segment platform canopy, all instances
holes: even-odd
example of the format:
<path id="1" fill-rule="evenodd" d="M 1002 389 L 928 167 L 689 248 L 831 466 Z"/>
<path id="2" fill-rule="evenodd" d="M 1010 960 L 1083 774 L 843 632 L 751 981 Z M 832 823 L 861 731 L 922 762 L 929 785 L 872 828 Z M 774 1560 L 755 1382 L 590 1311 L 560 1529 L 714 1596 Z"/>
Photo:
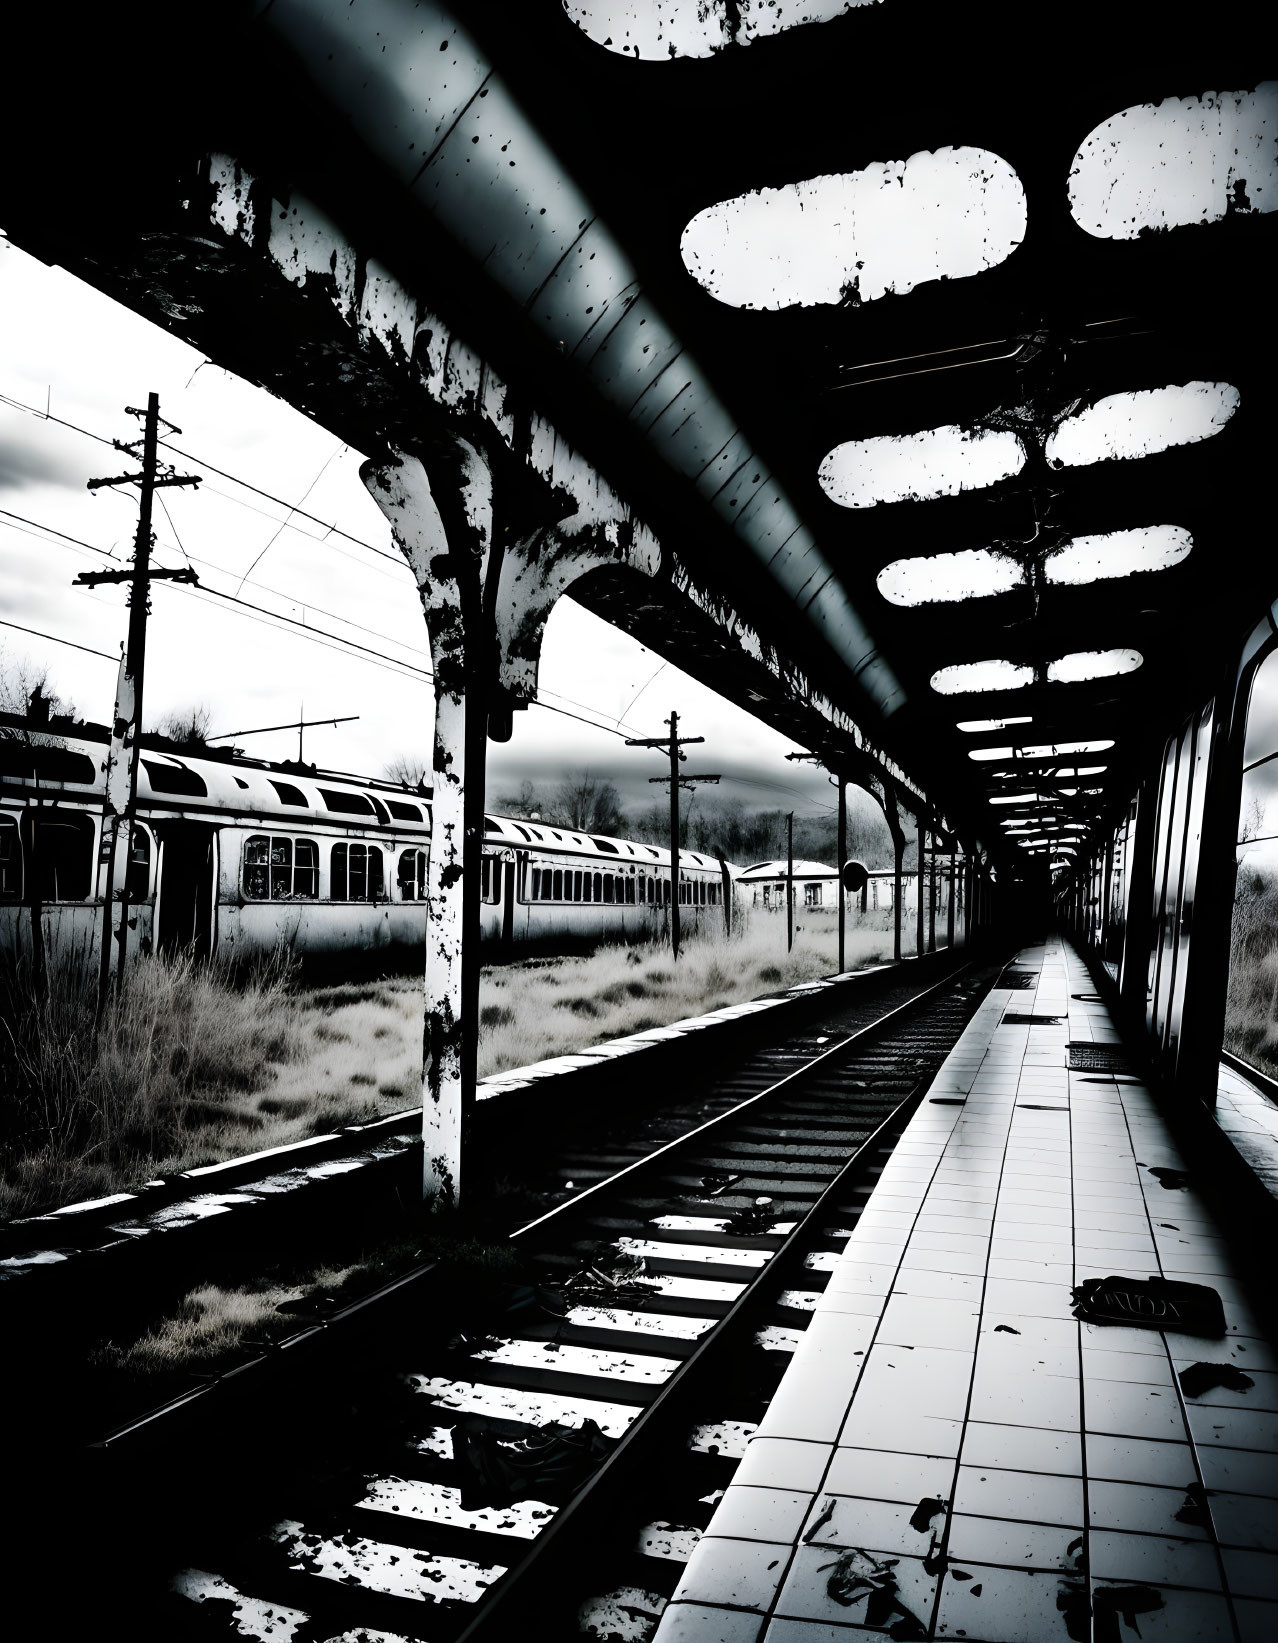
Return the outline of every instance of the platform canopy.
<path id="1" fill-rule="evenodd" d="M 1226 657 L 1275 590 L 1270 515 L 1278 65 L 1264 57 L 1264 10 L 1230 1 L 1170 20 L 1142 10 L 819 0 L 511 0 L 451 9 L 426 0 L 279 0 L 193 10 L 180 37 L 169 9 L 141 7 L 127 38 L 108 14 L 54 43 L 55 14 L 33 14 L 34 44 L 58 85 L 57 142 L 11 132 L 21 171 L 0 189 L 0 227 L 101 282 L 147 199 L 184 205 L 174 181 L 213 148 L 234 155 L 258 176 L 305 191 L 353 241 L 367 244 L 557 425 L 652 527 L 845 710 L 956 822 L 1027 872 L 1075 850 L 1125 807 L 1137 758 L 1217 688 Z M 633 629 L 625 592 L 602 581 L 580 597 Z M 153 264 L 147 276 L 166 324 L 196 332 Z"/>

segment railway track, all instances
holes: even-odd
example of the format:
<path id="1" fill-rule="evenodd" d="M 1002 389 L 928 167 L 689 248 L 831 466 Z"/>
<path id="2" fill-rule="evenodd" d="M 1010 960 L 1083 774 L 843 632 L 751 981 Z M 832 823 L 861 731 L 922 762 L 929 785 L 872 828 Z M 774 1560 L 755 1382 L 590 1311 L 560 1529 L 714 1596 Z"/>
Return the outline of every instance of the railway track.
<path id="1" fill-rule="evenodd" d="M 715 1110 L 693 1129 L 636 1158 L 637 1139 L 557 1163 L 556 1174 L 584 1189 L 512 1236 L 520 1269 L 441 1303 L 424 1275 L 418 1309 L 404 1307 L 413 1280 L 394 1285 L 395 1326 L 366 1335 L 358 1361 L 338 1359 L 316 1377 L 298 1352 L 291 1443 L 224 1453 L 233 1477 L 205 1454 L 194 1501 L 179 1521 L 155 1520 L 128 1599 L 133 1635 L 165 1638 L 437 1640 L 532 1637 L 646 1638 L 786 1366 L 896 1136 L 997 972 L 966 969 L 902 1000 L 879 1000 L 874 1018 L 845 1034 L 780 1048 L 772 1082 L 758 1089 L 759 1066 L 741 1074 L 748 1091 L 715 1090 Z M 361 1303 L 366 1320 L 377 1317 L 377 1299 Z"/>

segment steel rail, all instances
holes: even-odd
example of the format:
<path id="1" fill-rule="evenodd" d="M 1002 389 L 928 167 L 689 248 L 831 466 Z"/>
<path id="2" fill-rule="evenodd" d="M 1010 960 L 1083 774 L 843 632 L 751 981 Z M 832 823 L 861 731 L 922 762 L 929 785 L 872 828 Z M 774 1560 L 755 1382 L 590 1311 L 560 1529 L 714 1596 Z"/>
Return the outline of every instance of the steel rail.
<path id="1" fill-rule="evenodd" d="M 688 1418 L 691 1398 L 706 1385 L 746 1330 L 756 1328 L 760 1309 L 772 1301 L 826 1218 L 880 1151 L 885 1140 L 912 1116 L 932 1078 L 920 1077 L 910 1092 L 858 1147 L 841 1170 L 720 1319 L 703 1336 L 617 1442 L 617 1446 L 575 1496 L 544 1526 L 527 1552 L 477 1604 L 476 1614 L 457 1636 L 456 1643 L 493 1643 L 521 1634 L 518 1616 L 539 1612 L 534 1590 L 565 1578 L 565 1564 L 587 1568 L 589 1551 L 615 1520 L 615 1508 L 623 1499 L 632 1506 L 641 1491 L 635 1488 L 635 1476 L 653 1468 L 654 1443 L 668 1443 L 673 1428 Z"/>
<path id="2" fill-rule="evenodd" d="M 410 1300 L 417 1301 L 419 1289 L 441 1276 L 447 1263 L 434 1259 L 413 1268 L 322 1319 L 266 1348 L 257 1356 L 126 1421 L 85 1446 L 91 1451 L 119 1451 L 137 1441 L 165 1439 L 180 1417 L 193 1418 L 236 1394 L 245 1392 L 322 1349 L 334 1347 L 375 1311 L 379 1318 Z M 604 1192 L 669 1158 L 678 1149 L 691 1146 L 717 1127 L 821 1067 L 853 1046 L 857 1046 L 971 971 L 975 963 L 970 959 L 758 1092 L 582 1191 L 507 1235 L 515 1245 L 552 1222 L 565 1222 Z"/>

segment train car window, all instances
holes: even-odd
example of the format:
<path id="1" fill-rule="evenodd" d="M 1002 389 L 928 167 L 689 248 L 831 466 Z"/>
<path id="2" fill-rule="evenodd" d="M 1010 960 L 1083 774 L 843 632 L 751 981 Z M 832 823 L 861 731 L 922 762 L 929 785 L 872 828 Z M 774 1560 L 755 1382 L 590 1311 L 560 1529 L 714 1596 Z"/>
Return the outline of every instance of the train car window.
<path id="1" fill-rule="evenodd" d="M 1278 647 L 1268 651 L 1252 674 L 1248 693 L 1241 802 L 1237 833 L 1236 868 L 1224 1047 L 1271 1078 L 1278 1077 L 1278 861 Z"/>
<path id="2" fill-rule="evenodd" d="M 291 896 L 293 867 L 293 840 L 286 838 L 275 838 L 271 840 L 270 859 L 270 896 L 272 900 L 281 900 Z"/>
<path id="3" fill-rule="evenodd" d="M 254 835 L 245 840 L 242 874 L 242 888 L 245 898 L 253 900 L 269 900 L 269 887 L 270 839 L 264 835 Z"/>
<path id="4" fill-rule="evenodd" d="M 385 805 L 376 797 L 370 796 L 370 802 L 379 822 L 383 825 L 389 825 L 390 817 Z"/>
<path id="5" fill-rule="evenodd" d="M 625 899 L 628 904 L 634 904 L 636 901 L 636 880 L 632 878 L 625 880 Z"/>
<path id="6" fill-rule="evenodd" d="M 599 873 L 595 873 L 591 875 L 593 882 L 593 900 L 597 903 L 603 900 L 603 876 Z"/>
<path id="7" fill-rule="evenodd" d="M 309 802 L 300 789 L 290 783 L 268 778 L 269 784 L 274 790 L 281 803 L 285 805 L 302 808 L 310 808 Z"/>
<path id="8" fill-rule="evenodd" d="M 420 808 L 406 801 L 388 800 L 387 805 L 390 813 L 395 819 L 419 823 L 423 820 Z"/>
<path id="9" fill-rule="evenodd" d="M 606 839 L 592 837 L 592 841 L 598 850 L 604 853 L 615 855 L 619 853 L 616 845 Z"/>
<path id="10" fill-rule="evenodd" d="M 317 899 L 319 878 L 318 845 L 314 840 L 297 839 L 294 848 L 295 852 L 292 894 L 295 899 Z"/>
<path id="11" fill-rule="evenodd" d="M 481 868 L 481 901 L 494 906 L 500 899 L 501 879 L 500 861 L 495 856 L 483 856 Z"/>
<path id="12" fill-rule="evenodd" d="M 562 870 L 554 870 L 552 881 L 552 899 L 560 902 L 563 898 L 563 883 L 564 875 Z"/>
<path id="13" fill-rule="evenodd" d="M 534 901 L 540 899 L 541 891 L 541 871 L 538 867 L 531 870 L 531 892 L 530 899 Z"/>
<path id="14" fill-rule="evenodd" d="M 167 765 L 143 758 L 141 762 L 146 771 L 152 790 L 158 793 L 197 797 L 207 796 L 207 787 L 203 779 L 196 773 L 181 765 Z"/>
<path id="15" fill-rule="evenodd" d="M 96 833 L 94 819 L 86 814 L 55 809 L 27 810 L 21 825 L 27 870 L 34 875 L 34 887 L 40 899 L 47 902 L 88 900 L 91 893 Z"/>
<path id="16" fill-rule="evenodd" d="M 425 899 L 426 852 L 420 849 L 410 848 L 401 851 L 398 862 L 397 879 L 402 899 L 406 901 L 421 900 Z"/>
<path id="17" fill-rule="evenodd" d="M 65 783 L 92 786 L 97 772 L 91 758 L 66 748 L 52 745 L 29 744 L 23 740 L 6 738 L 0 741 L 0 777 L 23 781 Z"/>
<path id="18" fill-rule="evenodd" d="M 21 900 L 22 888 L 22 863 L 17 824 L 13 817 L 0 815 L 0 903 L 13 903 Z"/>
<path id="19" fill-rule="evenodd" d="M 380 899 L 383 894 L 383 865 L 382 852 L 380 847 L 359 843 L 333 845 L 331 860 L 331 892 L 333 900 L 372 901 Z"/>
<path id="20" fill-rule="evenodd" d="M 812 907 L 820 906 L 822 902 L 822 893 L 823 887 L 818 883 L 809 883 L 804 886 L 804 900 L 805 906 Z"/>
<path id="21" fill-rule="evenodd" d="M 130 902 L 137 903 L 147 899 L 150 889 L 150 836 L 144 827 L 133 827 L 127 875 L 127 889 Z"/>
<path id="22" fill-rule="evenodd" d="M 502 830 L 501 824 L 492 817 L 485 817 L 485 834 L 501 834 Z"/>
<path id="23" fill-rule="evenodd" d="M 603 883 L 603 901 L 607 904 L 611 904 L 615 902 L 615 882 L 613 876 L 609 874 L 604 876 Z"/>
<path id="24" fill-rule="evenodd" d="M 334 813 L 352 815 L 372 815 L 376 814 L 372 801 L 362 794 L 319 788 L 320 795 L 327 809 Z"/>
<path id="25" fill-rule="evenodd" d="M 242 876 L 243 893 L 246 899 L 259 901 L 312 900 L 318 898 L 318 847 L 314 841 L 277 835 L 254 835 L 245 841 Z"/>

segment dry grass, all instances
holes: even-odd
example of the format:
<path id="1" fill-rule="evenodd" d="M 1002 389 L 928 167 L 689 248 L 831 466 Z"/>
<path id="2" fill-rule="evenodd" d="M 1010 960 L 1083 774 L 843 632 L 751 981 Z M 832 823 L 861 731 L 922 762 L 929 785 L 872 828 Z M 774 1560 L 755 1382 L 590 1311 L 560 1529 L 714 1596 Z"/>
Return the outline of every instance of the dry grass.
<path id="1" fill-rule="evenodd" d="M 147 1378 L 181 1369 L 213 1370 L 253 1344 L 280 1339 L 304 1326 L 305 1319 L 279 1310 L 281 1305 L 315 1293 L 339 1291 L 361 1267 L 318 1268 L 295 1284 L 261 1284 L 227 1288 L 209 1282 L 188 1291 L 173 1314 L 162 1319 L 129 1345 L 106 1344 L 94 1353 L 94 1363 Z"/>
<path id="2" fill-rule="evenodd" d="M 28 977 L 18 969 L 0 977 L 0 1219 L 133 1188 L 148 1179 L 290 1143 L 347 1124 L 412 1107 L 419 1100 L 423 1004 L 420 980 L 401 978 L 302 990 L 285 957 L 241 979 L 181 956 L 139 960 L 123 997 L 112 1004 L 99 1038 L 94 1036 L 92 979 L 71 961 L 54 962 L 46 1002 L 34 1005 Z M 481 1077 L 829 975 L 837 964 L 837 931 L 831 914 L 801 914 L 794 951 L 786 954 L 784 919 L 758 914 L 729 940 L 720 930 L 688 940 L 676 966 L 666 946 L 603 947 L 590 956 L 527 960 L 486 970 L 482 978 L 478 1062 Z M 847 960 L 853 969 L 891 956 L 885 915 L 877 915 L 882 928 L 849 927 Z"/>
<path id="3" fill-rule="evenodd" d="M 729 939 L 720 931 L 688 941 L 675 965 L 667 946 L 605 947 L 588 957 L 525 961 L 485 972 L 482 985 L 478 1058 L 481 1077 L 696 1015 L 828 975 L 837 968 L 837 929 L 832 919 L 810 916 L 800 927 L 793 952 L 786 953 L 784 919 L 760 915 Z M 885 930 L 850 928 L 847 943 L 848 967 L 859 968 L 891 957 L 891 935 Z"/>
<path id="4" fill-rule="evenodd" d="M 149 958 L 135 966 L 123 996 L 112 998 L 99 1031 L 94 1028 L 94 978 L 72 957 L 51 962 L 46 998 L 37 1003 L 21 963 L 0 976 L 4 1008 L 0 1044 L 0 1214 L 12 1216 L 55 1204 L 104 1195 L 154 1175 L 178 1170 L 274 1142 L 267 1114 L 259 1108 L 260 1093 L 272 1083 L 274 1067 L 300 1055 L 305 1041 L 302 1010 L 284 957 L 233 984 L 223 972 L 182 956 Z"/>
<path id="5" fill-rule="evenodd" d="M 1224 1042 L 1227 1049 L 1272 1077 L 1278 1077 L 1278 880 L 1244 869 L 1239 872 L 1234 908 Z"/>

